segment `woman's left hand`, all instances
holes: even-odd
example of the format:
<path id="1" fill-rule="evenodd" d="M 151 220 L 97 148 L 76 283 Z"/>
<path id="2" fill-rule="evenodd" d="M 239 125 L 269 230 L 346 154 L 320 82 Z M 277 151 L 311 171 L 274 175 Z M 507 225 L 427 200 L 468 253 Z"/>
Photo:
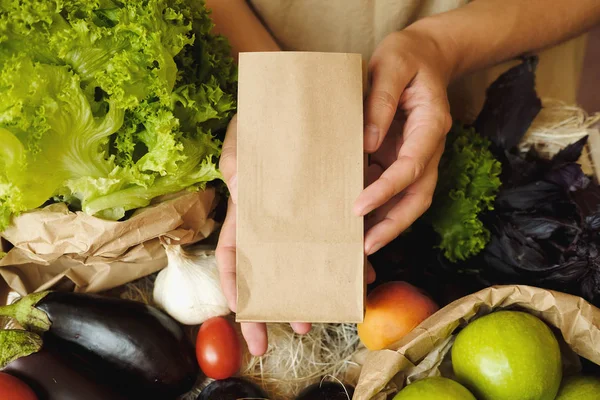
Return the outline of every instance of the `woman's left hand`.
<path id="1" fill-rule="evenodd" d="M 367 255 L 373 254 L 394 239 L 427 210 L 431 203 L 437 180 L 437 168 L 444 149 L 445 137 L 452 124 L 447 95 L 447 87 L 453 70 L 438 45 L 427 36 L 408 28 L 403 31 L 392 33 L 382 41 L 374 53 L 369 65 L 371 80 L 371 89 L 366 102 L 364 145 L 365 151 L 372 154 L 368 173 L 370 185 L 362 192 L 355 204 L 354 210 L 356 214 L 364 216 L 372 212 L 367 221 L 368 231 L 365 237 L 365 251 Z"/>

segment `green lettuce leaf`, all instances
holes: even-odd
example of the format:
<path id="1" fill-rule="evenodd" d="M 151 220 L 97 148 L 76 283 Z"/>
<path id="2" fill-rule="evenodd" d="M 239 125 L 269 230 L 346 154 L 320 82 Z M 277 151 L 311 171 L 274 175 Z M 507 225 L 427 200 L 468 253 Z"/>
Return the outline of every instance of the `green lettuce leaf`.
<path id="1" fill-rule="evenodd" d="M 439 246 L 448 260 L 454 262 L 472 257 L 481 251 L 490 240 L 490 233 L 479 218 L 482 212 L 493 209 L 493 205 L 501 183 L 499 177 L 502 165 L 493 156 L 489 149 L 490 142 L 476 133 L 474 129 L 455 124 L 447 138 L 446 149 L 439 166 L 439 178 L 432 206 L 426 216 L 441 239 Z"/>
<path id="2" fill-rule="evenodd" d="M 26 56 L 13 58 L 0 72 L 0 132 L 3 160 L 1 177 L 6 187 L 0 196 L 8 200 L 1 202 L 4 215 L 21 211 L 37 207 L 50 198 L 67 179 L 84 176 L 99 177 L 108 175 L 115 167 L 111 158 L 106 159 L 104 152 L 108 137 L 122 125 L 124 112 L 113 106 L 103 118 L 94 117 L 89 103 L 81 91 L 79 78 L 68 67 L 35 63 Z"/>

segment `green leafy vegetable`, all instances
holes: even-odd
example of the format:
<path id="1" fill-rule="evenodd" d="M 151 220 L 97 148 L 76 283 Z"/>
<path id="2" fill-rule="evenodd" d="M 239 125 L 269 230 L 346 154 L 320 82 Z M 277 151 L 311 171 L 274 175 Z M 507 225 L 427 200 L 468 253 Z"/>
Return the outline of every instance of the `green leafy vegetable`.
<path id="1" fill-rule="evenodd" d="M 78 0 L 16 1 L 0 0 L 0 157 L 0 231 L 8 225 L 12 216 L 40 206 L 52 198 L 61 200 L 92 215 L 115 220 L 123 217 L 126 211 L 148 205 L 154 197 L 186 189 L 195 190 L 221 176 L 215 165 L 222 145 L 216 136 L 227 124 L 235 110 L 236 71 L 226 39 L 211 34 L 212 24 L 203 1 L 167 0 Z"/>
<path id="2" fill-rule="evenodd" d="M 490 238 L 490 233 L 478 217 L 482 212 L 492 209 L 500 184 L 501 163 L 497 161 L 489 150 L 490 142 L 476 133 L 474 129 L 455 124 L 448 135 L 445 152 L 440 163 L 438 184 L 431 209 L 425 217 L 442 239 L 439 245 L 447 259 L 453 262 L 466 259 L 482 251 Z"/>

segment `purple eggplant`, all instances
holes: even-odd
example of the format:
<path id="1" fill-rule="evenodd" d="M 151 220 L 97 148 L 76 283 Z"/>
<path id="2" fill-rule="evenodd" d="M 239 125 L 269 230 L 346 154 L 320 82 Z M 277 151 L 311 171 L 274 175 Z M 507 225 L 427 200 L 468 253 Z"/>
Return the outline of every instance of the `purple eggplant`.
<path id="1" fill-rule="evenodd" d="M 67 362 L 104 385 L 129 398 L 138 398 L 164 400 L 174 399 L 192 388 L 200 373 L 193 346 L 178 323 L 160 310 L 139 302 L 86 294 L 66 292 L 43 292 L 26 296 L 10 306 L 0 307 L 0 315 L 16 318 L 23 327 L 43 335 L 44 347 L 58 352 Z"/>
<path id="2" fill-rule="evenodd" d="M 20 379 L 32 388 L 40 400 L 126 400 L 122 395 L 113 391 L 108 387 L 99 383 L 78 371 L 54 353 L 44 349 L 36 353 L 23 357 L 11 362 L 3 371 L 8 373 Z"/>
<path id="3" fill-rule="evenodd" d="M 354 388 L 349 385 L 344 385 L 337 382 L 323 381 L 311 385 L 304 389 L 295 400 L 347 400 L 351 399 L 354 393 Z"/>
<path id="4" fill-rule="evenodd" d="M 261 389 L 253 383 L 245 379 L 232 377 L 224 380 L 216 380 L 203 389 L 196 400 L 234 400 L 243 399 L 264 400 L 268 400 L 267 394 Z"/>

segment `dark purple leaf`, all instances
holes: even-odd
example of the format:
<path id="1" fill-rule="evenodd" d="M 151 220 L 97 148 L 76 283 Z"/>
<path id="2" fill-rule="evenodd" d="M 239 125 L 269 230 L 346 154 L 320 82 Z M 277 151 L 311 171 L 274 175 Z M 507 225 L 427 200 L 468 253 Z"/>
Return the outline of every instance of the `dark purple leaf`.
<path id="1" fill-rule="evenodd" d="M 555 282 L 565 284 L 581 279 L 585 275 L 587 266 L 587 260 L 577 260 L 579 259 L 562 264 L 556 266 L 551 275 L 541 279 L 541 281 L 550 282 Z"/>
<path id="2" fill-rule="evenodd" d="M 512 262 L 508 261 L 503 257 L 500 257 L 501 253 L 496 253 L 485 251 L 480 257 L 483 261 L 484 268 L 483 275 L 489 286 L 506 283 L 506 280 L 519 280 L 521 277 L 521 272 L 517 270 Z M 492 246 L 492 241 L 489 245 Z"/>
<path id="3" fill-rule="evenodd" d="M 532 149 L 524 158 L 521 154 L 516 154 L 505 152 L 502 164 L 503 163 L 501 179 L 503 186 L 508 188 L 525 184 L 542 179 L 546 170 L 548 169 L 545 162 L 538 162 L 540 159 L 536 152 Z"/>
<path id="4" fill-rule="evenodd" d="M 497 265 L 503 269 L 508 270 L 541 271 L 548 265 L 547 255 L 536 241 L 522 233 L 511 224 L 499 220 L 492 230 L 492 237 L 490 242 L 484 251 L 484 258 L 489 262 L 494 257 Z"/>
<path id="5" fill-rule="evenodd" d="M 510 69 L 499 77 L 486 91 L 486 100 L 482 109 L 474 124 L 476 131 L 491 140 L 494 145 L 503 150 L 512 150 L 520 141 L 541 109 L 541 102 L 535 90 L 535 72 L 538 61 L 536 55 L 527 58 L 519 65 Z"/>
<path id="6" fill-rule="evenodd" d="M 573 162 L 569 162 L 553 169 L 548 172 L 545 177 L 548 181 L 552 182 L 562 187 L 566 190 L 573 192 L 587 187 L 590 182 L 590 178 L 586 177 L 581 168 L 581 165 Z"/>
<path id="7" fill-rule="evenodd" d="M 538 181 L 529 184 L 500 191 L 496 199 L 496 209 L 517 211 L 518 210 L 529 210 L 539 208 L 544 204 L 559 201 L 564 198 L 563 190 L 560 186 L 550 182 Z"/>
<path id="8" fill-rule="evenodd" d="M 552 216 L 515 215 L 510 218 L 510 222 L 524 235 L 539 240 L 548 239 L 559 230 L 566 232 L 572 236 L 576 235 L 580 230 L 577 226 L 577 224 L 572 221 L 561 220 Z"/>
<path id="9" fill-rule="evenodd" d="M 598 260 L 588 267 L 588 271 L 585 277 L 580 279 L 580 283 L 582 296 L 597 306 L 600 306 L 600 266 Z"/>
<path id="10" fill-rule="evenodd" d="M 585 218 L 585 221 L 587 229 L 594 231 L 600 231 L 600 213 L 597 212 L 597 213 L 590 215 Z"/>
<path id="11" fill-rule="evenodd" d="M 581 211 L 581 216 L 587 216 L 596 214 L 600 212 L 600 185 L 592 181 L 585 189 L 574 192 L 571 195 L 573 202 L 578 206 Z"/>
<path id="12" fill-rule="evenodd" d="M 578 161 L 581 156 L 583 150 L 588 140 L 588 136 L 586 136 L 581 139 L 569 145 L 560 151 L 553 157 L 552 162 L 555 165 L 566 163 L 574 163 Z"/>

